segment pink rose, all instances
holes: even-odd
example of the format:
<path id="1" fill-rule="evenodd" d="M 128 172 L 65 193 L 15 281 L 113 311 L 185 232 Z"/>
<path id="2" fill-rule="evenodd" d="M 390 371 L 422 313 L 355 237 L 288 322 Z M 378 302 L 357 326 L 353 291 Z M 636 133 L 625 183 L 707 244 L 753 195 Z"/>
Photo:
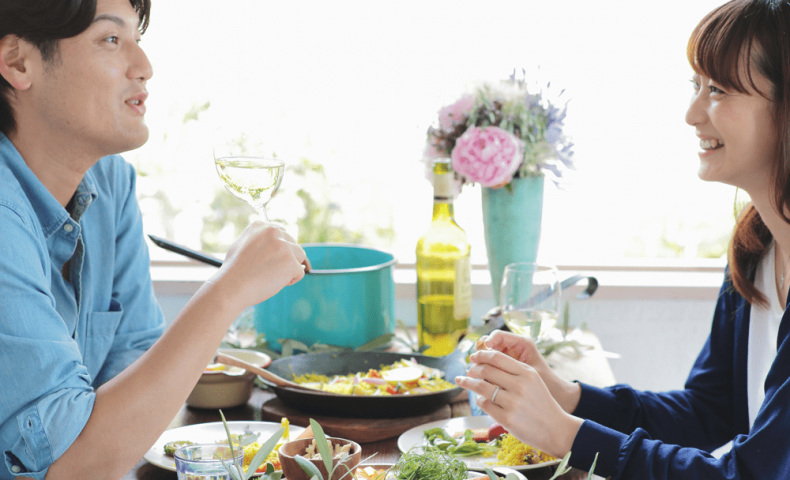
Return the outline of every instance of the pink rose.
<path id="1" fill-rule="evenodd" d="M 473 96 L 468 94 L 463 96 L 453 104 L 442 108 L 439 112 L 439 120 L 440 128 L 445 131 L 449 131 L 453 130 L 455 125 L 465 121 L 465 117 L 472 111 L 475 105 L 475 100 Z"/>
<path id="2" fill-rule="evenodd" d="M 497 186 L 509 182 L 521 164 L 523 153 L 523 142 L 507 131 L 497 127 L 483 127 L 485 128 L 471 127 L 457 140 L 451 155 L 453 168 L 456 172 L 472 181 L 487 187 Z"/>

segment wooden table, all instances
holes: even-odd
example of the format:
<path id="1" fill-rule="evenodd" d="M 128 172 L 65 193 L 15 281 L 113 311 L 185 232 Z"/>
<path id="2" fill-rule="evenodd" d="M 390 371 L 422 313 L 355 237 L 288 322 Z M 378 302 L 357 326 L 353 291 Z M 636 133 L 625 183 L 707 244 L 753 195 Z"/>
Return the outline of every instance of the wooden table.
<path id="1" fill-rule="evenodd" d="M 571 380 L 579 380 L 589 384 L 602 387 L 615 384 L 614 376 L 605 356 L 599 354 L 602 350 L 597 338 L 592 333 L 586 333 L 582 341 L 594 347 L 591 354 L 580 356 L 570 352 L 554 353 L 547 359 L 561 377 Z M 270 421 L 279 419 L 264 418 L 262 405 L 274 397 L 274 393 L 256 387 L 250 400 L 245 406 L 232 409 L 222 409 L 227 421 Z M 362 458 L 377 453 L 368 463 L 396 463 L 400 456 L 400 452 L 397 446 L 397 437 L 384 440 L 362 444 Z M 122 480 L 177 480 L 176 473 L 155 466 L 142 459 L 124 476 Z M 168 428 L 174 428 L 187 425 L 221 421 L 217 411 L 197 409 L 183 406 L 171 423 Z M 467 397 L 464 393 L 450 405 L 453 418 L 471 415 Z M 553 467 L 526 471 L 529 480 L 546 480 L 553 474 Z M 560 478 L 564 480 L 587 479 L 586 473 L 578 470 L 573 470 Z"/>

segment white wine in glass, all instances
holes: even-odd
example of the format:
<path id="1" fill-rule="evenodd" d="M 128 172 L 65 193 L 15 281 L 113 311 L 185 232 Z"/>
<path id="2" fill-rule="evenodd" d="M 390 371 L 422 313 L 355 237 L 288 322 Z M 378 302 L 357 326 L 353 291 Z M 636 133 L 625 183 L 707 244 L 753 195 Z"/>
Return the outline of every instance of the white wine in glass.
<path id="1" fill-rule="evenodd" d="M 501 309 L 505 323 L 512 332 L 536 339 L 548 332 L 557 324 L 559 313 L 561 297 L 561 290 L 557 268 L 550 266 L 544 266 L 533 263 L 515 263 L 505 267 L 500 294 L 501 298 Z"/>
<path id="2" fill-rule="evenodd" d="M 264 221 L 268 221 L 266 206 L 281 183 L 284 171 L 284 162 L 280 160 L 249 157 L 225 157 L 214 159 L 217 172 L 227 189 L 236 197 L 246 202 L 255 209 Z"/>
<path id="3" fill-rule="evenodd" d="M 277 158 L 276 154 L 267 148 L 267 143 L 254 135 L 235 128 L 223 127 L 217 130 L 214 141 L 214 160 L 217 173 L 230 193 L 252 206 L 263 220 L 268 222 L 266 206 L 281 184 L 285 168 L 284 162 Z"/>

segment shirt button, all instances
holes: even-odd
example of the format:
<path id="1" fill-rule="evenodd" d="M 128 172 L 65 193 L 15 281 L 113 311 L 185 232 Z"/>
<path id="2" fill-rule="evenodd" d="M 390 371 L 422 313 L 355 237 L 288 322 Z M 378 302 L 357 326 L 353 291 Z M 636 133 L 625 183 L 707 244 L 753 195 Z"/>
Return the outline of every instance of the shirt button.
<path id="1" fill-rule="evenodd" d="M 19 465 L 15 465 L 11 467 L 11 471 L 14 473 L 20 473 L 21 471 L 21 467 L 17 466 Z"/>
<path id="2" fill-rule="evenodd" d="M 67 223 L 66 223 L 63 228 L 66 233 L 70 233 L 72 232 L 74 228 L 71 224 Z"/>

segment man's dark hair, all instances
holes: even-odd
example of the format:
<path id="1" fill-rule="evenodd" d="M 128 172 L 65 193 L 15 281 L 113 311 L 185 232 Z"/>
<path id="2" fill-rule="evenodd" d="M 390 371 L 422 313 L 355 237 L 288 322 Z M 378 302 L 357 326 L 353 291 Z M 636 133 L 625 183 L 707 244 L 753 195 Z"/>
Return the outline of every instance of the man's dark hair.
<path id="1" fill-rule="evenodd" d="M 97 6 L 97 0 L 0 0 L 0 40 L 8 35 L 15 35 L 38 47 L 44 61 L 55 62 L 59 54 L 58 46 L 61 39 L 74 37 L 86 30 L 93 22 Z M 15 130 L 16 124 L 8 97 L 13 87 L 0 75 L 0 131 L 7 135 Z M 148 25 L 150 13 L 150 0 L 128 0 L 140 17 L 140 31 L 144 32 Z"/>

